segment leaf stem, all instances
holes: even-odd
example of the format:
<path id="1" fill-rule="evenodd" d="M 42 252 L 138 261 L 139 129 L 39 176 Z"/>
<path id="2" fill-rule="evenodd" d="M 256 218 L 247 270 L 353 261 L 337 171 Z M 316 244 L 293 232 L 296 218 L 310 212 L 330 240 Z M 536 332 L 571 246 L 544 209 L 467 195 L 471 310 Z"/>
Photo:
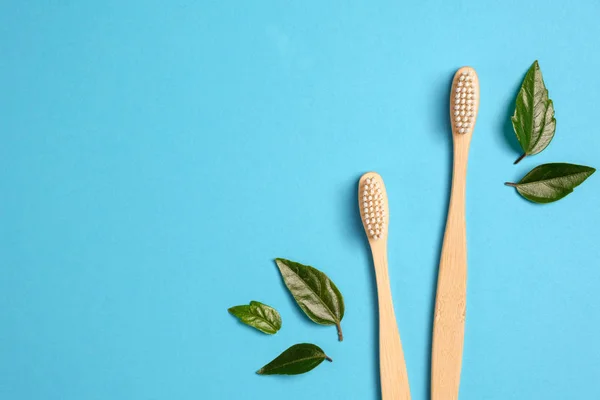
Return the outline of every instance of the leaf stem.
<path id="1" fill-rule="evenodd" d="M 505 185 L 508 186 L 513 187 L 517 187 L 517 184 L 509 182 L 505 182 Z"/>
<path id="2" fill-rule="evenodd" d="M 337 330 L 338 334 L 338 338 L 340 342 L 343 341 L 343 335 L 341 327 L 341 324 L 338 322 L 336 325 Z"/>
<path id="3" fill-rule="evenodd" d="M 330 362 L 334 362 L 333 361 L 329 356 L 325 355 L 325 359 Z"/>
<path id="4" fill-rule="evenodd" d="M 520 162 L 523 158 L 525 158 L 527 154 L 525 153 L 523 154 L 512 164 L 515 165 Z"/>

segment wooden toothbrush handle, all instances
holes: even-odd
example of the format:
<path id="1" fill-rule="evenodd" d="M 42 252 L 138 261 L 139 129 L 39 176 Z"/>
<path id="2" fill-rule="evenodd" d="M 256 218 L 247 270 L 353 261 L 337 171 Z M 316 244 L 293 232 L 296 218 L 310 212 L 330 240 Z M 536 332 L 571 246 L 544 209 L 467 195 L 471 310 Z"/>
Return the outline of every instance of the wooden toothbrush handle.
<path id="1" fill-rule="evenodd" d="M 463 151 L 457 151 L 455 142 L 454 168 L 451 197 L 443 243 L 439 268 L 433 330 L 433 335 L 431 375 L 431 400 L 454 400 L 458 399 L 464 339 L 464 330 L 466 306 L 467 257 L 465 214 L 465 193 L 467 153 Z"/>
<path id="2" fill-rule="evenodd" d="M 411 400 L 409 385 L 405 360 L 397 324 L 394 311 L 389 279 L 387 268 L 387 253 L 383 244 L 379 249 L 373 248 L 373 257 L 375 266 L 379 309 L 379 332 L 380 376 L 382 400 Z"/>

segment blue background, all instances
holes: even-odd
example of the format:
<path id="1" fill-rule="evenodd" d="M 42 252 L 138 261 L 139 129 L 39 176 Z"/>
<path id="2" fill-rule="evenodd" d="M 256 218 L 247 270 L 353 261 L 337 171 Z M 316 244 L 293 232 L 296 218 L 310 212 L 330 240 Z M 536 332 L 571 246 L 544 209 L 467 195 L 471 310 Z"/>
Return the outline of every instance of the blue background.
<path id="1" fill-rule="evenodd" d="M 593 176 L 564 201 L 540 207 L 524 200 L 502 183 L 517 180 L 536 165 L 548 162 L 569 162 L 599 167 L 600 3 L 594 0 L 567 2 L 542 0 L 378 2 L 312 1 L 1 1 L 0 12 L 0 398 L 9 400 L 152 399 L 378 399 L 376 304 L 372 268 L 356 205 L 356 181 L 366 170 L 380 171 L 387 185 L 391 211 L 389 250 L 392 286 L 414 400 L 428 399 L 432 304 L 449 188 L 451 149 L 448 115 L 449 85 L 455 69 L 467 64 L 477 68 L 481 83 L 481 108 L 471 147 L 467 207 L 469 250 L 468 307 L 461 400 L 600 399 L 600 319 L 600 249 L 599 176 Z M 284 288 L 272 259 L 283 256 L 324 270 L 346 295 L 345 341 L 338 344 L 334 328 L 314 325 L 299 310 Z M 509 120 L 523 75 L 534 60 L 538 58 L 556 108 L 557 136 L 544 152 L 513 167 L 519 151 Z M 294 377 L 259 377 L 253 372 L 290 345 L 300 342 L 316 342 L 335 360 L 306 375 Z M 242 325 L 226 312 L 228 307 L 252 300 L 264 301 L 280 310 L 284 328 L 272 338 Z"/>

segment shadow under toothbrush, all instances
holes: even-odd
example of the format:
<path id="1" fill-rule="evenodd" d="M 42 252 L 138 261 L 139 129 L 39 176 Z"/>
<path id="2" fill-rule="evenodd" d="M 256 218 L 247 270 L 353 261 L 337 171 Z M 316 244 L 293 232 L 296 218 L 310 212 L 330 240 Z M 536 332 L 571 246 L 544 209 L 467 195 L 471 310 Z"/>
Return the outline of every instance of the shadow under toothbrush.
<path id="1" fill-rule="evenodd" d="M 435 88 L 435 98 L 439 100 L 434 108 L 435 114 L 431 117 L 439 121 L 439 130 L 446 147 L 447 160 L 445 186 L 444 191 L 444 208 L 442 214 L 442 220 L 439 225 L 440 232 L 438 235 L 437 243 L 435 247 L 437 250 L 431 277 L 431 289 L 430 303 L 428 309 L 429 320 L 427 332 L 426 354 L 424 358 L 428 360 L 425 366 L 426 370 L 424 374 L 426 378 L 425 385 L 425 392 L 431 396 L 431 369 L 433 333 L 434 314 L 437 290 L 437 286 L 439 266 L 439 262 L 442 249 L 446 225 L 447 211 L 449 207 L 451 188 L 453 169 L 453 141 L 450 116 L 450 94 L 455 73 L 460 67 L 448 71 L 447 76 L 441 81 L 439 86 Z"/>
<path id="2" fill-rule="evenodd" d="M 377 343 L 378 345 L 374 347 L 373 358 L 374 368 L 372 369 L 374 372 L 374 379 L 376 383 L 375 388 L 376 386 L 375 399 L 381 399 L 382 397 L 380 379 L 380 360 L 379 337 L 379 314 L 377 296 L 375 269 L 372 267 L 369 270 L 371 297 L 373 300 L 373 308 L 374 322 L 372 325 L 372 333 L 373 343 Z M 364 246 L 369 255 L 368 258 L 370 261 L 371 267 L 373 263 L 372 257 L 368 240 L 363 232 L 364 240 Z"/>
<path id="3" fill-rule="evenodd" d="M 367 266 L 369 271 L 369 295 L 372 300 L 373 308 L 374 322 L 372 326 L 372 337 L 373 343 L 379 343 L 379 319 L 375 271 L 373 267 L 372 257 L 369 243 L 365 233 L 359 210 L 358 199 L 358 183 L 362 174 L 356 176 L 344 191 L 342 198 L 346 200 L 347 216 L 344 220 L 350 222 L 351 236 L 359 242 L 370 262 Z M 374 399 L 381 399 L 380 373 L 379 364 L 379 349 L 378 345 L 373 353 L 373 366 L 374 380 L 376 383 L 376 391 Z"/>
<path id="4" fill-rule="evenodd" d="M 366 236 L 360 215 L 358 200 L 358 183 L 362 174 L 358 174 L 351 182 L 348 186 L 344 185 L 344 193 L 342 193 L 342 197 L 346 203 L 344 205 L 346 209 L 346 213 L 344 221 L 350 221 L 348 229 L 349 231 L 349 237 L 353 240 L 359 241 L 365 245 L 370 255 L 370 249 L 368 241 L 364 240 Z"/>

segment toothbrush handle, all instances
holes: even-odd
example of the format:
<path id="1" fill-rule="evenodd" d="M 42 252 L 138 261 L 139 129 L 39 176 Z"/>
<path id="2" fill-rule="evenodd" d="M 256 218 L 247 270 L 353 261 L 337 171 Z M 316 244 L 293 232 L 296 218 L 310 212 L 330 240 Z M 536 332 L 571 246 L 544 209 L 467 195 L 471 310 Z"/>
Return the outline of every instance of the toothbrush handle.
<path id="1" fill-rule="evenodd" d="M 431 400 L 454 400 L 458 399 L 464 339 L 464 333 L 466 306 L 467 254 L 465 218 L 465 193 L 467 154 L 462 147 L 455 148 L 453 182 L 450 202 L 439 268 L 435 312 L 433 327 L 433 338 L 431 368 Z"/>
<path id="2" fill-rule="evenodd" d="M 404 355 L 394 311 L 387 266 L 387 251 L 382 243 L 381 246 L 373 249 L 373 258 L 375 266 L 377 286 L 379 310 L 379 332 L 380 376 L 382 400 L 411 400 L 407 370 Z"/>

